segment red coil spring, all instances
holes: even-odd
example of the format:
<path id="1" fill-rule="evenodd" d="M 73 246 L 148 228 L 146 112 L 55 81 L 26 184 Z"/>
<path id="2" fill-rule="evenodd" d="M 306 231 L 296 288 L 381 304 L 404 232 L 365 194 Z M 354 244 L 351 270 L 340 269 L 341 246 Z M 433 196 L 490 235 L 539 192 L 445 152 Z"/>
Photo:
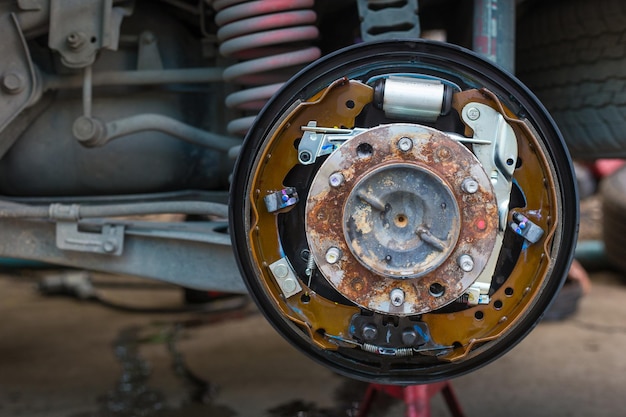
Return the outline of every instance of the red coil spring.
<path id="1" fill-rule="evenodd" d="M 295 71 L 295 67 L 302 66 L 315 60 L 321 56 L 320 49 L 310 46 L 310 42 L 318 37 L 319 32 L 315 24 L 317 17 L 312 9 L 315 0 L 217 0 L 212 4 L 217 12 L 215 20 L 220 29 L 217 34 L 220 45 L 219 50 L 222 56 L 236 58 L 239 62 L 226 68 L 223 75 L 225 80 L 246 87 L 240 91 L 230 94 L 226 99 L 226 106 L 248 112 L 257 112 Z M 245 134 L 256 116 L 247 116 L 228 123 L 228 133 Z"/>

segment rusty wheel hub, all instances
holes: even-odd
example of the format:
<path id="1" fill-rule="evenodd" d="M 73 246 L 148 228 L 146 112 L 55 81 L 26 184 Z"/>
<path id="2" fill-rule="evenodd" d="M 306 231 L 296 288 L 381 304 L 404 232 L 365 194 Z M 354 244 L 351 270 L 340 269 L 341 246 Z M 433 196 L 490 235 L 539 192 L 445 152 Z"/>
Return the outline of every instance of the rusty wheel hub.
<path id="1" fill-rule="evenodd" d="M 465 147 L 437 130 L 417 125 L 397 124 L 373 128 L 347 141 L 323 163 L 311 185 L 306 207 L 306 229 L 308 242 L 318 267 L 329 283 L 348 299 L 362 307 L 382 313 L 401 315 L 421 314 L 443 306 L 459 298 L 476 279 L 487 263 L 494 245 L 497 225 L 497 206 L 489 178 L 474 155 Z M 463 260 L 472 263 L 472 268 L 462 265 Z"/>

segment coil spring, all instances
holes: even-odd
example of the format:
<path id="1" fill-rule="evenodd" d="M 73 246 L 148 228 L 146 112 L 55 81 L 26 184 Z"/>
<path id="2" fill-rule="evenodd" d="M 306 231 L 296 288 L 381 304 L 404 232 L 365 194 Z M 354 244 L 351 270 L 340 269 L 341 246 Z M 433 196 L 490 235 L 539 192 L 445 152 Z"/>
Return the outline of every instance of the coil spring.
<path id="1" fill-rule="evenodd" d="M 408 357 L 412 356 L 414 352 L 412 348 L 387 348 L 381 347 L 367 343 L 361 345 L 361 349 L 367 352 L 385 356 Z"/>
<path id="2" fill-rule="evenodd" d="M 247 88 L 229 95 L 226 99 L 226 107 L 247 111 L 255 112 L 261 109 L 265 103 L 295 71 L 293 67 L 306 65 L 320 57 L 322 52 L 316 47 L 310 46 L 302 48 L 302 42 L 310 42 L 318 37 L 319 32 L 315 24 L 317 17 L 312 9 L 315 0 L 260 0 L 255 1 L 241 0 L 217 0 L 212 4 L 216 11 L 215 21 L 219 28 L 217 35 L 220 44 L 219 51 L 223 56 L 237 59 L 241 61 L 226 68 L 223 75 L 225 81 L 243 85 Z M 231 121 L 227 128 L 229 133 L 237 134 L 246 133 L 256 116 L 249 116 Z"/>

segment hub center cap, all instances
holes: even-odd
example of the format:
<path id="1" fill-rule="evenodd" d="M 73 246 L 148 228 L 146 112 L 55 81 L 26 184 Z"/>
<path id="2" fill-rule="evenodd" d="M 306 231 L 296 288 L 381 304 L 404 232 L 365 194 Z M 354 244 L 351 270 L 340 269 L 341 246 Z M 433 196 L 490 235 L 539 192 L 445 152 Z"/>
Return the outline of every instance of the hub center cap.
<path id="1" fill-rule="evenodd" d="M 423 167 L 412 164 L 391 164 L 379 167 L 364 176 L 353 188 L 346 200 L 343 226 L 347 244 L 351 252 L 360 263 L 373 272 L 385 276 L 400 278 L 416 278 L 431 271 L 443 263 L 453 249 L 459 233 L 458 207 L 451 190 L 435 173 Z"/>

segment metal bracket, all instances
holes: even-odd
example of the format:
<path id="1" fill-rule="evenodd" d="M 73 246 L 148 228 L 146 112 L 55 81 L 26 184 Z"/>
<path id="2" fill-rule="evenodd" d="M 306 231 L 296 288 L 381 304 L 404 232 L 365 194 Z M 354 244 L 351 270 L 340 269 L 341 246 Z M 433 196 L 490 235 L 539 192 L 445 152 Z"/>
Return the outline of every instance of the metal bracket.
<path id="1" fill-rule="evenodd" d="M 311 121 L 305 126 L 301 126 L 304 133 L 298 147 L 298 159 L 301 164 L 308 165 L 315 163 L 317 157 L 332 153 L 335 149 L 346 141 L 359 134 L 367 130 L 359 128 L 351 129 L 345 129 L 322 127 L 317 127 L 317 121 Z"/>
<path id="2" fill-rule="evenodd" d="M 518 154 L 517 140 L 513 129 L 499 112 L 485 104 L 472 102 L 466 105 L 462 111 L 462 119 L 474 132 L 473 138 L 490 142 L 484 144 L 474 143 L 473 151 L 491 180 L 494 190 L 498 207 L 499 225 L 492 255 L 480 275 L 468 290 L 469 300 L 469 305 L 485 304 L 489 302 L 488 292 L 490 288 L 498 257 L 503 244 L 504 232 L 507 220 L 513 173 L 516 166 Z"/>
<path id="3" fill-rule="evenodd" d="M 2 59 L 0 63 L 0 131 L 4 131 L 7 126 L 28 106 L 36 102 L 38 91 L 37 79 L 26 42 L 15 14 L 11 13 L 5 13 L 0 16 L 0 55 Z M 17 139 L 17 135 L 5 135 L 0 142 L 0 157 L 5 154 Z"/>
<path id="4" fill-rule="evenodd" d="M 60 53 L 62 63 L 66 66 L 72 68 L 81 68 L 91 65 L 95 60 L 97 52 L 102 48 L 116 50 L 118 46 L 120 25 L 123 18 L 131 13 L 132 8 L 112 7 L 113 0 L 50 0 L 50 26 L 48 46 Z"/>
<path id="5" fill-rule="evenodd" d="M 288 298 L 302 291 L 302 289 L 295 272 L 292 267 L 287 258 L 282 258 L 269 265 L 269 268 L 285 297 Z"/>
<path id="6" fill-rule="evenodd" d="M 78 222 L 73 222 L 60 221 L 56 223 L 56 244 L 59 249 L 119 256 L 123 254 L 125 225 L 116 225 L 104 224 L 100 233 L 96 233 L 82 232 L 78 230 Z"/>

